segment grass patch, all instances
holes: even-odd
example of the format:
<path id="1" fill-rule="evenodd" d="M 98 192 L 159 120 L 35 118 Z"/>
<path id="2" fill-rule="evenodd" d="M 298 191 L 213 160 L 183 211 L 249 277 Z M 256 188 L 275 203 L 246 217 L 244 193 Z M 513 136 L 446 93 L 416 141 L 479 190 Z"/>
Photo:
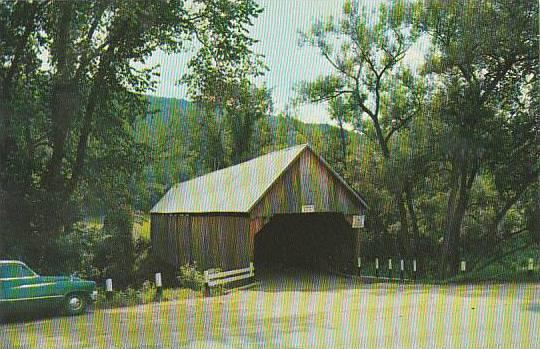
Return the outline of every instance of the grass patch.
<path id="1" fill-rule="evenodd" d="M 433 284 L 458 283 L 508 283 L 531 282 L 540 282 L 540 250 L 537 245 L 532 245 L 525 249 L 512 250 L 524 242 L 520 240 L 507 245 L 501 252 L 503 257 L 497 259 L 493 256 L 487 257 L 479 257 L 476 255 L 466 255 L 461 258 L 466 262 L 467 270 L 447 279 L 441 279 L 438 272 L 439 267 L 438 260 L 430 259 L 418 260 L 416 280 L 418 283 Z M 392 258 L 392 270 L 388 270 L 388 257 L 383 258 L 379 258 L 379 277 L 398 279 L 400 278 L 400 258 Z M 360 272 L 361 276 L 375 277 L 376 275 L 374 258 L 368 260 L 363 258 Z M 405 264 L 404 279 L 413 279 L 414 277 L 412 270 L 412 260 L 404 260 Z M 534 269 L 531 273 L 527 270 L 528 266 L 528 262 L 531 257 L 534 262 Z"/>
<path id="2" fill-rule="evenodd" d="M 153 283 L 146 281 L 141 289 L 128 288 L 125 290 L 117 291 L 113 291 L 112 296 L 107 296 L 106 292 L 102 289 L 99 290 L 98 297 L 94 306 L 99 309 L 105 309 L 125 307 L 147 304 L 155 302 L 165 302 L 199 297 L 203 296 L 202 292 L 184 288 L 176 288 L 164 289 L 160 298 L 157 294 L 157 289 Z"/>
<path id="3" fill-rule="evenodd" d="M 524 241 L 519 239 L 508 244 L 501 251 L 503 257 L 496 259 L 492 257 L 477 258 L 476 261 L 473 255 L 464 259 L 472 261 L 469 272 L 459 274 L 449 280 L 451 282 L 467 283 L 490 282 L 502 282 L 506 283 L 521 282 L 536 282 L 540 281 L 540 249 L 536 246 L 532 245 L 525 249 L 516 249 Z M 528 272 L 528 260 L 533 258 L 533 272 Z"/>

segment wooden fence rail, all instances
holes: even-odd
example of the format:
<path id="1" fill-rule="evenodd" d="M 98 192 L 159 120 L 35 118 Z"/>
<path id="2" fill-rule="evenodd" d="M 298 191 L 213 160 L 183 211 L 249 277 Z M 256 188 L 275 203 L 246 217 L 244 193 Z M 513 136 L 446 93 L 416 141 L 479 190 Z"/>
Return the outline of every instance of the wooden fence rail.
<path id="1" fill-rule="evenodd" d="M 246 268 L 220 272 L 217 272 L 211 269 L 204 272 L 205 283 L 208 287 L 212 287 L 246 279 L 254 277 L 254 268 L 253 263 L 250 263 L 250 266 Z"/>

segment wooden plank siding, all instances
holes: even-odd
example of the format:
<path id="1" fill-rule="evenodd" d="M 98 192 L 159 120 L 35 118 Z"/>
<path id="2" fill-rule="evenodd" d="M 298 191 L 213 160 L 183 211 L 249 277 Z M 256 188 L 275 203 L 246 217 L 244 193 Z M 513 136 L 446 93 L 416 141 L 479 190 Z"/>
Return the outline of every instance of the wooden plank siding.
<path id="1" fill-rule="evenodd" d="M 326 169 L 324 164 L 310 151 L 304 151 L 300 157 L 273 185 L 251 211 L 250 215 L 252 219 L 259 217 L 270 217 L 276 214 L 293 213 L 300 213 L 303 205 L 314 205 L 316 212 L 340 212 L 344 214 L 361 214 L 363 209 L 358 201 L 331 172 Z"/>
<path id="2" fill-rule="evenodd" d="M 192 233 L 192 242 L 193 260 L 197 262 L 202 269 L 215 268 L 221 268 L 225 270 L 241 268 L 249 264 L 250 260 L 249 221 L 248 217 L 232 215 L 197 215 L 192 217 L 191 231 Z"/>
<path id="3" fill-rule="evenodd" d="M 171 231 L 171 227 L 169 223 L 173 218 L 171 215 L 157 214 L 151 214 L 151 239 L 153 248 L 155 251 L 159 251 L 159 257 L 165 262 L 170 265 L 176 266 L 178 261 L 178 255 L 177 244 L 177 240 L 173 240 L 174 233 Z"/>
<path id="4" fill-rule="evenodd" d="M 249 236 L 249 218 L 245 216 L 227 215 L 196 215 L 174 214 L 151 214 L 151 239 L 154 250 L 158 252 L 158 257 L 168 264 L 176 268 L 188 263 L 196 262 L 201 269 L 214 268 L 232 269 L 244 267 L 250 263 L 251 242 Z"/>

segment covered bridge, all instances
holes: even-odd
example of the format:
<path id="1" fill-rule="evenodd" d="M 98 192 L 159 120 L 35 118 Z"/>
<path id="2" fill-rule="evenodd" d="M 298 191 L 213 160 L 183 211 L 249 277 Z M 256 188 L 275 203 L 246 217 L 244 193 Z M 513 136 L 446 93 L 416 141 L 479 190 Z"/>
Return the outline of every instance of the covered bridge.
<path id="1" fill-rule="evenodd" d="M 227 270 L 246 267 L 253 260 L 256 268 L 288 264 L 308 265 L 315 264 L 324 267 L 327 263 L 349 268 L 355 263 L 358 247 L 358 236 L 364 220 L 365 202 L 330 166 L 307 145 L 299 145 L 264 155 L 234 166 L 213 172 L 178 184 L 170 189 L 151 211 L 151 237 L 154 253 L 166 263 L 176 268 L 187 263 L 197 262 L 201 269 L 216 268 Z"/>

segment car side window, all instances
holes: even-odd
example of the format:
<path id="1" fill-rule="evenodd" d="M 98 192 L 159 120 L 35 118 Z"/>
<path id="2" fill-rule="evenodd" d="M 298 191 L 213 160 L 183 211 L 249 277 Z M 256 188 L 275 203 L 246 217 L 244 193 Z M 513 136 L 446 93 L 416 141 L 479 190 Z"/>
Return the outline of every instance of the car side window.
<path id="1" fill-rule="evenodd" d="M 16 272 L 16 271 L 13 265 L 3 264 L 5 265 L 0 265 L 0 278 L 11 278 L 16 276 L 14 276 Z"/>
<path id="2" fill-rule="evenodd" d="M 27 267 L 23 265 L 17 265 L 17 272 L 16 270 L 17 276 L 15 277 L 28 277 L 36 275 Z"/>
<path id="3" fill-rule="evenodd" d="M 35 274 L 29 269 L 23 265 L 19 264 L 3 264 L 5 265 L 0 265 L 0 278 L 16 278 L 34 276 Z"/>

